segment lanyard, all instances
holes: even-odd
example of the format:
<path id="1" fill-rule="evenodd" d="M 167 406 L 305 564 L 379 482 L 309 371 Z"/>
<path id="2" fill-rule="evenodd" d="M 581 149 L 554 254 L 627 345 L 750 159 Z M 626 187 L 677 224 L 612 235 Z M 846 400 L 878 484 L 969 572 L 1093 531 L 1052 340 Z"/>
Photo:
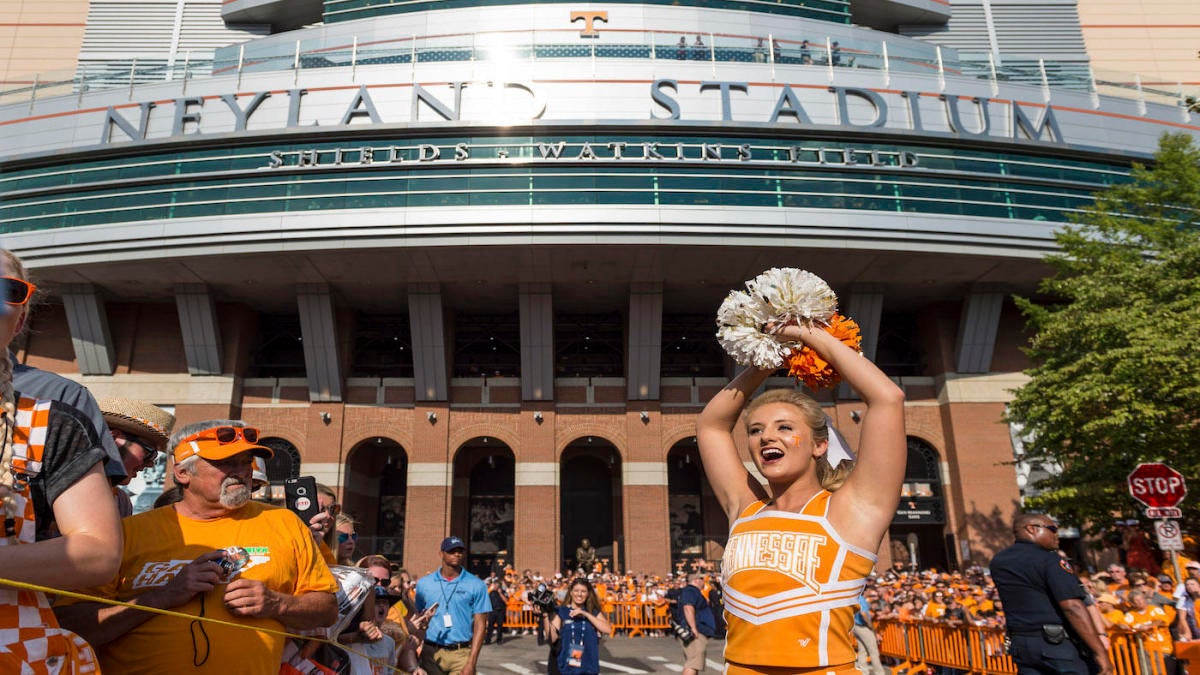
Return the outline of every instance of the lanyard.
<path id="1" fill-rule="evenodd" d="M 450 603 L 458 589 L 459 582 L 462 580 L 463 572 L 461 571 L 454 581 L 449 581 L 438 571 L 439 585 L 442 597 L 442 607 L 446 614 L 450 614 Z M 452 584 L 453 588 L 450 593 L 447 599 L 445 586 Z"/>

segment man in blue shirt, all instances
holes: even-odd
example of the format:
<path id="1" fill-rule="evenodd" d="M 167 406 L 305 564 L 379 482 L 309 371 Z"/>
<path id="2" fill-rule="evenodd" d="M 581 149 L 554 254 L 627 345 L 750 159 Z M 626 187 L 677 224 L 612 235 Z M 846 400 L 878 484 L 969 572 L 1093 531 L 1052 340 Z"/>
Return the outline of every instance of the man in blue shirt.
<path id="1" fill-rule="evenodd" d="M 685 662 L 683 671 L 684 675 L 696 675 L 705 671 L 706 661 L 706 648 L 708 640 L 715 632 L 715 620 L 708 602 L 701 589 L 705 586 L 705 576 L 699 573 L 690 573 L 688 577 L 688 583 L 682 590 L 678 601 L 683 622 L 688 625 L 695 637 L 693 641 L 684 645 Z"/>
<path id="2" fill-rule="evenodd" d="M 430 675 L 474 675 L 485 632 L 488 614 L 491 610 L 487 587 L 482 580 L 462 568 L 466 545 L 458 536 L 450 536 L 443 540 L 440 547 L 442 563 L 439 569 L 417 580 L 415 608 L 418 613 L 432 606 L 437 606 L 426 633 L 425 645 L 421 655 L 421 667 Z"/>

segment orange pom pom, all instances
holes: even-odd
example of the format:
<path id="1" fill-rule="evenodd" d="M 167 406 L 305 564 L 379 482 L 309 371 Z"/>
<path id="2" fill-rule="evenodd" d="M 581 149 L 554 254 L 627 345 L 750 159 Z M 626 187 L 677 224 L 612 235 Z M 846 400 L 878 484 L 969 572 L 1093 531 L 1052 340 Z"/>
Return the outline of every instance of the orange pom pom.
<path id="1" fill-rule="evenodd" d="M 786 360 L 788 375 L 802 382 L 810 389 L 831 388 L 841 381 L 841 376 L 810 347 L 803 346 L 792 350 Z M 859 326 L 851 319 L 836 313 L 831 319 L 829 325 L 825 327 L 826 331 L 857 352 L 861 353 L 861 336 Z"/>

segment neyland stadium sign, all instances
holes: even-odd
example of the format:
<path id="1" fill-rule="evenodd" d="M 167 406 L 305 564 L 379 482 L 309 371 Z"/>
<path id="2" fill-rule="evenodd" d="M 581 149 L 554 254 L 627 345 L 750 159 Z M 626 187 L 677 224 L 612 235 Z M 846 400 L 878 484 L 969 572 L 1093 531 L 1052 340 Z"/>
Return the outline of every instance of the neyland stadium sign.
<path id="1" fill-rule="evenodd" d="M 1014 100 L 910 91 L 876 91 L 864 88 L 802 84 L 762 85 L 719 80 L 684 83 L 671 78 L 642 82 L 591 82 L 584 89 L 553 82 L 450 82 L 445 89 L 417 84 L 377 85 L 354 88 L 302 89 L 185 97 L 105 109 L 100 144 L 116 141 L 144 142 L 188 135 L 290 129 L 457 122 L 508 125 L 534 121 L 636 122 L 638 118 L 670 122 L 717 122 L 803 127 L 830 126 L 851 130 L 891 129 L 919 133 L 945 133 L 963 138 L 1036 141 L 1061 145 L 1067 144 L 1050 104 L 1022 104 Z M 586 116 L 579 113 L 580 104 L 587 104 Z"/>

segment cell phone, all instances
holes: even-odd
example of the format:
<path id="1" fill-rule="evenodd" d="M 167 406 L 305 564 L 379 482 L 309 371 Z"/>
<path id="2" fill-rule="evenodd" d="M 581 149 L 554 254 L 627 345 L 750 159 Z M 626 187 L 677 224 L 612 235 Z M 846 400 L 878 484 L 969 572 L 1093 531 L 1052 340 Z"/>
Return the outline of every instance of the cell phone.
<path id="1" fill-rule="evenodd" d="M 302 476 L 297 478 L 286 479 L 284 483 L 286 508 L 297 514 L 305 525 L 320 511 L 315 478 L 311 476 Z"/>

